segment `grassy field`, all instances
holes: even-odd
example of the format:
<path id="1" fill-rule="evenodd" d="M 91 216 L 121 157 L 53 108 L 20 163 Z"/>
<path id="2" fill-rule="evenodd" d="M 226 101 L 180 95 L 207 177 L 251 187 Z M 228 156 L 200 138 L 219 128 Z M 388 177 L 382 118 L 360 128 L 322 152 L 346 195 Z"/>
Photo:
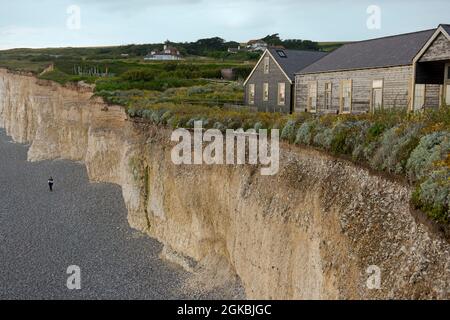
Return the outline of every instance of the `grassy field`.
<path id="1" fill-rule="evenodd" d="M 3 68 L 7 68 L 7 69 L 20 71 L 31 72 L 35 74 L 38 74 L 44 70 L 49 64 L 49 62 L 38 62 L 27 60 L 23 60 L 12 58 L 10 59 L 2 58 L 0 54 L 0 67 Z"/>
<path id="2" fill-rule="evenodd" d="M 107 101 L 128 106 L 127 97 L 135 95 L 138 90 L 148 102 L 160 103 L 164 102 L 173 103 L 189 103 L 210 105 L 241 104 L 243 100 L 243 88 L 240 84 L 248 75 L 254 66 L 254 62 L 225 61 L 207 58 L 194 58 L 173 62 L 146 62 L 141 59 L 111 59 L 91 60 L 84 57 L 75 58 L 57 55 L 58 51 L 52 53 L 53 58 L 43 57 L 40 50 L 32 54 L 27 50 L 13 50 L 6 53 L 0 51 L 0 66 L 13 70 L 27 71 L 36 74 L 39 78 L 53 81 L 63 84 L 82 81 L 95 85 L 95 91 Z M 233 69 L 236 77 L 235 81 L 222 81 L 222 69 Z M 41 74 L 43 70 L 51 64 L 54 66 L 53 71 L 46 72 Z"/>

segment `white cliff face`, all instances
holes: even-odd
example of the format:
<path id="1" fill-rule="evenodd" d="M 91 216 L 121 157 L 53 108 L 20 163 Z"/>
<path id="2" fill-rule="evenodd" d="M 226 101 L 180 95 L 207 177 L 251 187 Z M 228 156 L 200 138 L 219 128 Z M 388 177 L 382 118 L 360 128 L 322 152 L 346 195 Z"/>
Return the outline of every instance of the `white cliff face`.
<path id="1" fill-rule="evenodd" d="M 314 151 L 283 146 L 280 161 L 280 173 L 274 177 L 260 176 L 259 169 L 251 166 L 176 166 L 171 161 L 170 131 L 164 128 L 134 123 L 128 120 L 123 109 L 117 106 L 108 107 L 84 88 L 71 88 L 0 70 L 0 124 L 16 142 L 31 144 L 28 156 L 30 161 L 61 158 L 84 162 L 91 180 L 120 184 L 128 211 L 128 220 L 131 226 L 165 243 L 168 252 L 176 252 L 177 256 L 190 258 L 212 269 L 208 274 L 212 281 L 234 273 L 242 280 L 249 298 L 296 299 L 448 298 L 450 278 L 450 245 L 412 217 L 409 203 L 410 191 L 408 187 L 375 175 L 352 164 Z M 381 273 L 381 290 L 368 290 L 366 269 L 373 265 L 379 266 Z"/>

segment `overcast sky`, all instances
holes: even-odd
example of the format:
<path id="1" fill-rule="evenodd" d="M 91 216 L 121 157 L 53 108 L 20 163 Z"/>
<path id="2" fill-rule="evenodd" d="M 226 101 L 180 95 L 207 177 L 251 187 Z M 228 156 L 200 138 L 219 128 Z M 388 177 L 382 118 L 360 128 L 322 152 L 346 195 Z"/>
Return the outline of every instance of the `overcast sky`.
<path id="1" fill-rule="evenodd" d="M 0 0 L 0 49 L 23 47 L 49 47 L 110 45 L 163 42 L 168 39 L 172 41 L 192 41 L 202 38 L 219 36 L 227 40 L 245 42 L 250 39 L 261 38 L 268 34 L 279 33 L 282 38 L 308 39 L 319 41 L 351 41 L 434 28 L 441 23 L 450 23 L 450 0 L 368 0 L 212 0 L 38 0 Z"/>

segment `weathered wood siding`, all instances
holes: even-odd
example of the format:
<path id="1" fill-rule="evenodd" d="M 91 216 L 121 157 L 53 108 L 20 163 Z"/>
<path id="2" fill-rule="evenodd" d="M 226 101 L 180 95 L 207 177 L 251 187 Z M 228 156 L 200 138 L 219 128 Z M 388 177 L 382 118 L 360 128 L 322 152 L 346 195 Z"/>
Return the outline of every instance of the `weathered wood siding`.
<path id="1" fill-rule="evenodd" d="M 441 90 L 441 85 L 429 84 L 426 85 L 425 98 L 425 107 L 428 108 L 436 108 L 440 107 L 441 103 L 441 98 L 440 98 L 442 93 Z"/>
<path id="2" fill-rule="evenodd" d="M 249 93 L 249 84 L 255 84 L 255 101 L 254 106 L 261 112 L 280 112 L 289 113 L 291 110 L 291 83 L 283 73 L 271 56 L 266 52 L 260 64 L 256 66 L 255 70 L 245 87 L 245 104 L 248 105 L 249 101 L 248 97 Z M 285 83 L 286 92 L 285 106 L 278 106 L 278 83 Z M 263 101 L 263 87 L 264 83 L 269 83 L 269 96 L 268 101 Z M 270 57 L 270 65 L 268 74 L 264 74 L 264 59 L 266 56 Z"/>
<path id="3" fill-rule="evenodd" d="M 446 60 L 450 60 L 450 42 L 445 35 L 441 33 L 433 42 L 431 45 L 422 56 L 419 60 L 419 62 L 439 61 Z"/>
<path id="4" fill-rule="evenodd" d="M 373 80 L 383 80 L 383 108 L 406 108 L 411 100 L 409 95 L 412 78 L 412 66 L 397 67 L 360 70 L 301 75 L 297 75 L 296 80 L 296 98 L 295 111 L 305 111 L 307 107 L 308 91 L 308 83 L 316 81 L 318 86 L 317 109 L 321 112 L 331 112 L 336 113 L 340 108 L 340 93 L 342 80 L 352 80 L 352 112 L 368 112 L 370 109 Z M 325 110 L 325 84 L 328 82 L 332 83 L 332 106 L 330 110 Z"/>

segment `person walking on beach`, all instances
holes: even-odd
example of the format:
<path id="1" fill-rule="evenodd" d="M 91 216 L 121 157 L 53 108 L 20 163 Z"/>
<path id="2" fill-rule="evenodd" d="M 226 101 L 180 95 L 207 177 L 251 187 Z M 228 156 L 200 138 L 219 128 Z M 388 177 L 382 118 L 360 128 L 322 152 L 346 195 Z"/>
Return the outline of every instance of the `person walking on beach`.
<path id="1" fill-rule="evenodd" d="M 52 177 L 51 177 L 48 179 L 48 183 L 50 191 L 51 192 L 53 191 L 53 187 L 54 181 Z"/>

